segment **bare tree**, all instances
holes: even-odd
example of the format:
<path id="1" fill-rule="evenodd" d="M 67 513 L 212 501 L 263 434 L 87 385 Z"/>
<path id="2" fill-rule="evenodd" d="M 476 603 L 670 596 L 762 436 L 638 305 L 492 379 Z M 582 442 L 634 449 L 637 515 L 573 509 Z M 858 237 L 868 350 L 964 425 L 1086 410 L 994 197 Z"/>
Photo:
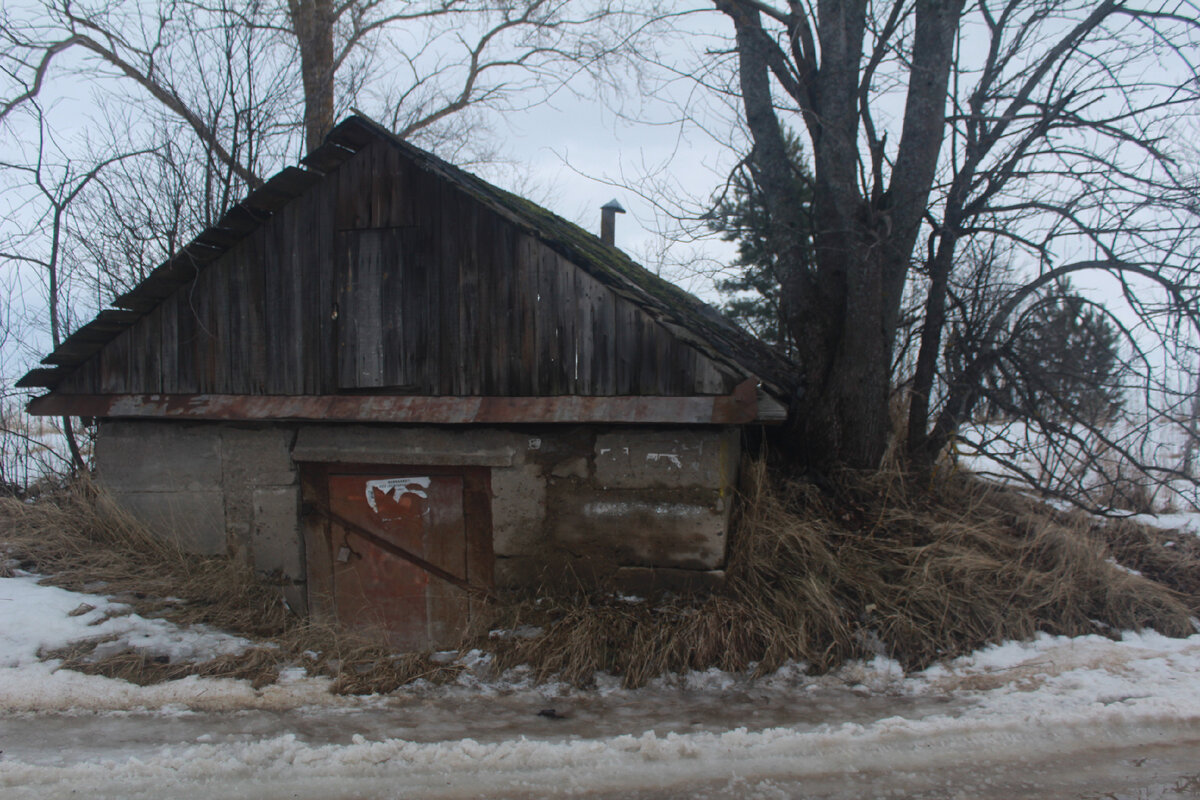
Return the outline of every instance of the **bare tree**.
<path id="1" fill-rule="evenodd" d="M 926 0 L 773 3 L 762 0 L 713 0 L 733 26 L 743 118 L 752 140 L 750 163 L 775 219 L 801 230 L 794 189 L 780 178 L 788 174 L 781 119 L 793 114 L 807 134 L 813 159 L 814 257 L 809 267 L 800 253 L 779 255 L 794 264 L 783 277 L 783 292 L 806 384 L 792 438 L 799 457 L 816 466 L 876 467 L 894 434 L 909 457 L 928 464 L 954 436 L 975 407 L 998 348 L 1022 310 L 1047 285 L 1070 274 L 1105 273 L 1142 328 L 1133 338 L 1195 337 L 1195 259 L 1185 249 L 1185 227 L 1153 208 L 1154 199 L 1177 185 L 1178 173 L 1161 140 L 1173 115 L 1189 112 L 1198 92 L 1193 68 L 1200 35 L 1194 4 L 1167 1 L 1140 8 L 1119 0 L 1092 2 L 1009 0 L 1003 3 Z M 1022 282 L 983 287 L 995 297 L 970 353 L 953 375 L 946 370 L 946 330 L 962 287 L 965 249 L 998 240 L 1020 261 Z M 920 320 L 912 359 L 897 358 L 906 296 L 919 298 Z M 901 386 L 907 391 L 908 422 L 898 431 L 889 422 L 889 398 Z"/>
<path id="2" fill-rule="evenodd" d="M 72 215 L 86 190 L 99 183 L 101 174 L 115 164 L 145 154 L 137 151 L 120 153 L 97 159 L 89 159 L 82 167 L 64 157 L 50 133 L 41 107 L 32 104 L 38 134 L 31 163 L 0 163 L 0 169 L 25 177 L 23 189 L 30 195 L 31 209 L 27 209 L 26 226 L 17 234 L 10 233 L 0 244 L 0 261 L 32 267 L 37 271 L 44 290 L 44 303 L 48 316 L 48 332 L 51 346 L 57 347 L 65 337 L 69 327 L 70 295 L 68 285 L 77 269 L 78 254 L 72 251 L 74 243 Z M 86 468 L 70 419 L 63 417 L 62 425 L 74 469 L 82 470 Z"/>
<path id="3" fill-rule="evenodd" d="M 74 244 L 88 268 L 96 307 L 136 286 L 151 271 L 177 251 L 195 231 L 213 225 L 230 205 L 237 201 L 237 194 L 242 185 L 231 170 L 214 158 L 202 142 L 176 135 L 179 127 L 168 116 L 157 120 L 146 138 L 157 145 L 137 158 L 123 159 L 105 170 L 105 179 L 83 198 L 75 212 L 78 222 L 73 231 Z"/>
<path id="4" fill-rule="evenodd" d="M 43 297 L 50 343 L 56 346 L 69 330 L 60 284 L 63 251 L 84 264 L 96 307 L 138 281 L 146 272 L 285 162 L 320 144 L 338 116 L 355 104 L 389 123 L 401 136 L 420 139 L 451 157 L 471 152 L 472 130 L 489 112 L 502 113 L 545 101 L 582 73 L 603 83 L 612 56 L 635 45 L 638 15 L 620 10 L 613 0 L 289 0 L 285 3 L 256 0 L 161 0 L 140 4 L 105 2 L 82 6 L 70 0 L 41 0 L 30 5 L 0 8 L 0 129 L 19 143 L 58 130 L 57 143 L 71 150 L 70 168 L 55 185 L 78 190 L 60 198 L 48 184 L 42 198 L 58 209 L 46 224 L 25 225 L 23 200 L 16 199 L 17 212 L 0 222 L 0 240 L 22 240 L 23 248 L 9 248 L 10 259 L 51 278 Z M 0 168 L 9 177 L 10 199 L 24 196 L 11 185 L 44 172 L 41 161 L 14 158 Z M 58 98 L 84 75 L 95 90 L 82 127 L 78 103 Z M 68 205 L 76 225 L 59 226 Z M 137 157 L 95 157 L 95 153 L 139 153 Z M 492 153 L 490 144 L 474 152 Z"/>
<path id="5" fill-rule="evenodd" d="M 583 70 L 600 78 L 609 57 L 630 46 L 633 15 L 621 11 L 609 0 L 527 0 L 489 3 L 458 0 L 291 0 L 282 6 L 254 0 L 162 0 L 153 16 L 142 5 L 126 10 L 117 4 L 85 11 L 68 0 L 45 0 L 35 17 L 19 19 L 7 12 L 0 19 L 0 63 L 13 84 L 0 103 L 0 120 L 41 93 L 56 74 L 100 68 L 102 73 L 129 82 L 173 116 L 240 180 L 252 188 L 261 181 L 263 157 L 278 159 L 280 152 L 263 153 L 259 139 L 280 136 L 290 145 L 298 131 L 307 150 L 318 146 L 340 112 L 355 104 L 388 121 L 405 138 L 442 134 L 450 121 L 480 107 L 503 111 L 543 100 Z M 244 64 L 240 85 L 259 89 L 254 97 L 219 105 L 221 113 L 213 114 L 214 94 L 237 97 L 212 71 L 234 74 L 229 64 Z M 276 105 L 268 114 L 257 108 L 259 101 Z"/>
<path id="6" fill-rule="evenodd" d="M 163 0 L 151 6 L 110 3 L 84 8 L 68 0 L 45 0 L 38 6 L 0 11 L 0 126 L 17 140 L 37 134 L 22 126 L 21 110 L 84 74 L 98 87 L 87 142 L 108 135 L 107 150 L 147 152 L 136 164 L 121 164 L 93 217 L 86 244 L 112 290 L 138 278 L 152 260 L 215 219 L 229 205 L 302 149 L 318 146 L 338 115 L 357 101 L 400 133 L 462 156 L 484 111 L 502 112 L 544 101 L 582 71 L 603 82 L 611 56 L 634 45 L 637 15 L 616 9 L 610 0 L 527 0 L 491 3 L 456 0 L 300 0 L 278 5 L 254 0 Z M 70 106 L 50 102 L 47 113 L 77 130 Z"/>

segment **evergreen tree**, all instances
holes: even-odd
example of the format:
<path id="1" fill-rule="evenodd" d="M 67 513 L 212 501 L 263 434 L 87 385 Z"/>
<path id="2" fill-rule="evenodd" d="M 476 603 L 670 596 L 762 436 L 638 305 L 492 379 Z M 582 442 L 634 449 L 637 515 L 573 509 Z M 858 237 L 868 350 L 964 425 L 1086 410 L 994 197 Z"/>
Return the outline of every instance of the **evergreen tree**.
<path id="1" fill-rule="evenodd" d="M 1064 422 L 1078 420 L 1099 425 L 1110 420 L 1124 403 L 1122 379 L 1128 369 L 1120 357 L 1118 331 L 1104 313 L 1062 281 L 1057 284 L 1018 319 L 989 383 L 988 397 L 991 411 L 1026 419 L 1039 418 Z"/>
<path id="2" fill-rule="evenodd" d="M 787 251 L 790 237 L 798 239 L 811 264 L 811 225 L 797 231 L 789 231 L 772 219 L 764 197 L 752 172 L 746 167 L 734 174 L 726 195 L 717 201 L 706 217 L 707 226 L 724 240 L 737 242 L 737 257 L 730 265 L 738 271 L 734 276 L 717 281 L 716 288 L 726 299 L 719 310 L 762 340 L 793 356 L 796 350 L 789 338 L 778 254 Z M 803 161 L 803 152 L 798 139 L 790 133 L 787 138 L 795 198 L 804 208 L 803 219 L 808 220 L 812 202 L 811 177 Z"/>

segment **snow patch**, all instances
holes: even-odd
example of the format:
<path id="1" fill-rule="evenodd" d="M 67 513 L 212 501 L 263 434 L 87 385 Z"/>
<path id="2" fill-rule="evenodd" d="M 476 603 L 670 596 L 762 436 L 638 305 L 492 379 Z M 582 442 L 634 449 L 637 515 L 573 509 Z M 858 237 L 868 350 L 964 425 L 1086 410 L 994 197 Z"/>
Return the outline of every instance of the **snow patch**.
<path id="1" fill-rule="evenodd" d="M 624 690 L 615 676 L 597 675 L 597 688 L 586 693 L 560 683 L 536 684 L 528 667 L 494 675 L 490 655 L 473 650 L 457 658 L 466 669 L 453 684 L 418 683 L 383 697 L 331 696 L 327 680 L 308 677 L 299 667 L 286 669 L 278 684 L 255 690 L 245 681 L 192 678 L 146 687 L 61 669 L 36 654 L 97 633 L 156 641 L 168 653 L 214 656 L 238 645 L 235 637 L 184 628 L 171 633 L 163 622 L 130 615 L 105 619 L 120 606 L 102 597 L 38 585 L 32 576 L 0 579 L 0 708 L 22 733 L 5 739 L 0 795 L 6 798 L 103 797 L 257 798 L 547 796 L 596 793 L 619 796 L 652 787 L 662 796 L 690 794 L 687 787 L 744 777 L 756 787 L 810 788 L 813 779 L 871 780 L 872 771 L 887 778 L 859 796 L 873 796 L 905 774 L 936 775 L 991 759 L 1020 764 L 1053 754 L 1200 740 L 1200 635 L 1176 640 L 1148 631 L 1111 638 L 1038 636 L 1031 642 L 1004 642 L 906 676 L 896 662 L 881 656 L 819 676 L 808 675 L 804 664 L 790 663 L 764 679 L 712 669 L 654 682 L 642 690 Z M 31 737 L 28 728 L 62 733 Z M 252 719 L 262 723 L 253 733 L 244 732 Z M 50 712 L 66 715 L 58 729 Z M 79 725 L 99 735 L 80 737 Z M 537 712 L 554 707 L 553 718 Z"/>

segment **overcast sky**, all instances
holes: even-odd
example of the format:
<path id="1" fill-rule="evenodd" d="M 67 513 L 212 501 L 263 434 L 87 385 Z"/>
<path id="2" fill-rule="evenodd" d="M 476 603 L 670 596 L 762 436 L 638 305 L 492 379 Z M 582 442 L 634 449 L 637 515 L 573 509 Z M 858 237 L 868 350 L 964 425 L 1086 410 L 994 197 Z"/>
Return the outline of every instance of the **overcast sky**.
<path id="1" fill-rule="evenodd" d="M 692 245 L 673 245 L 663 253 L 661 234 L 674 228 L 670 212 L 679 210 L 654 205 L 664 197 L 693 210 L 702 206 L 723 181 L 745 144 L 736 127 L 736 108 L 707 90 L 699 90 L 691 76 L 725 61 L 711 52 L 730 45 L 730 24 L 721 15 L 709 10 L 676 22 L 675 32 L 652 40 L 659 60 L 678 71 L 674 80 L 666 70 L 656 79 L 600 98 L 582 82 L 575 85 L 580 95 L 561 90 L 547 103 L 491 120 L 489 129 L 479 135 L 495 139 L 495 149 L 508 162 L 468 168 L 501 185 L 526 196 L 596 233 L 601 205 L 614 198 L 629 212 L 618 218 L 617 244 L 638 260 L 707 299 L 714 300 L 710 269 L 731 259 L 733 246 L 711 240 Z M 78 75 L 59 73 L 47 84 L 43 99 L 52 109 L 53 128 L 64 138 L 98 124 L 89 110 L 93 94 L 117 87 L 135 97 L 138 91 L 123 79 L 98 80 L 95 72 Z M 899 101 L 886 101 L 878 121 L 894 125 L 899 117 Z M 689 114 L 705 115 L 684 125 L 676 124 L 685 107 Z M 0 155 L 12 158 L 16 143 L 0 143 Z M 24 0 L 14 0 L 5 11 L 16 10 Z M 0 206 L 0 213 L 12 215 L 14 208 Z M 900 85 L 895 98 L 903 99 Z"/>
<path id="2" fill-rule="evenodd" d="M 690 290 L 714 301 L 711 269 L 728 263 L 734 256 L 734 246 L 709 236 L 701 242 L 667 242 L 663 237 L 681 232 L 672 215 L 704 206 L 725 181 L 745 143 L 722 103 L 697 103 L 695 81 L 662 73 L 643 77 L 643 91 L 635 87 L 632 79 L 619 95 L 608 91 L 603 98 L 560 92 L 547 103 L 506 117 L 497 123 L 503 151 L 513 163 L 475 169 L 482 176 L 522 194 L 598 234 L 600 206 L 614 198 L 628 211 L 617 219 L 617 245 L 652 269 L 660 269 Z M 705 49 L 717 41 L 727 47 L 728 23 L 716 12 L 705 11 L 674 22 L 681 29 L 669 38 L 656 38 L 657 57 L 685 72 L 692 70 Z M 685 110 L 697 118 L 683 120 Z"/>

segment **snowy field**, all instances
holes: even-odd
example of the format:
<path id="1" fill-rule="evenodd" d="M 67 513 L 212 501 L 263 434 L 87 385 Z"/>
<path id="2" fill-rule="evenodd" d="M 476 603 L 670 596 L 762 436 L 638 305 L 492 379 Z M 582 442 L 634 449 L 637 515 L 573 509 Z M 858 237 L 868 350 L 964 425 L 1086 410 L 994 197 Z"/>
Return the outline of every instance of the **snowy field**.
<path id="1" fill-rule="evenodd" d="M 1086 501 L 1099 508 L 1108 508 L 1118 514 L 1127 513 L 1127 505 L 1112 507 L 1114 489 L 1127 500 L 1137 498 L 1149 508 L 1185 512 L 1170 515 L 1176 519 L 1144 520 L 1167 528 L 1200 521 L 1200 484 L 1183 476 L 1189 469 L 1188 435 L 1182 425 L 1121 422 L 1098 432 L 1076 425 L 1069 436 L 1049 435 L 1020 421 L 997 421 L 964 425 L 955 448 L 957 463 L 979 475 L 1027 488 L 1031 479 L 1046 493 L 1043 498 L 1052 502 L 1057 495 L 1075 496 L 1080 485 L 1088 488 Z M 1149 467 L 1152 474 L 1143 473 L 1133 462 Z"/>
<path id="2" fill-rule="evenodd" d="M 148 688 L 60 669 L 37 652 L 95 635 L 115 636 L 111 648 L 131 646 L 177 660 L 235 651 L 246 642 L 214 631 L 181 628 L 128 614 L 104 598 L 38 585 L 35 575 L 0 580 L 0 798 L 188 798 L 747 797 L 1200 797 L 1200 692 L 1200 635 L 1177 641 L 1152 633 L 1126 634 L 1119 643 L 1101 637 L 1057 638 L 993 647 L 909 677 L 883 658 L 815 679 L 794 666 L 759 681 L 713 671 L 629 692 L 604 678 L 595 692 L 531 685 L 520 672 L 492 677 L 483 658 L 453 686 L 414 686 L 386 697 L 335 697 L 325 682 L 293 669 L 279 684 L 254 691 L 247 682 L 193 678 Z"/>

